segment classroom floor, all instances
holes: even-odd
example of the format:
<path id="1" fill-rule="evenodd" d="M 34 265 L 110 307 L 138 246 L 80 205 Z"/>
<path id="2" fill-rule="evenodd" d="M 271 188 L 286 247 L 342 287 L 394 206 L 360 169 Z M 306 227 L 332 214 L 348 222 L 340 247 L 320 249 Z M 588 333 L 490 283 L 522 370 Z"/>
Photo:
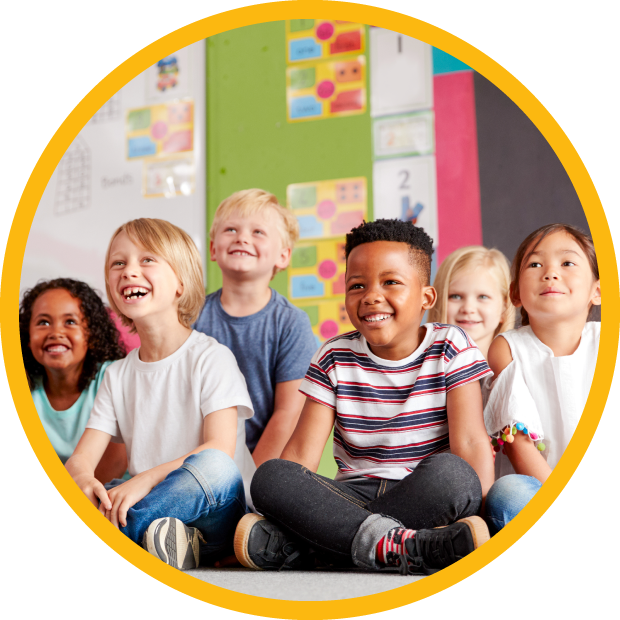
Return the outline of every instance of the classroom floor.
<path id="1" fill-rule="evenodd" d="M 275 599 L 305 601 L 317 601 L 336 600 L 375 594 L 406 585 L 422 578 L 422 576 L 403 576 L 397 573 L 375 573 L 364 571 L 340 571 L 328 570 L 306 571 L 255 571 L 244 568 L 199 568 L 185 573 L 208 583 L 241 593 Z"/>

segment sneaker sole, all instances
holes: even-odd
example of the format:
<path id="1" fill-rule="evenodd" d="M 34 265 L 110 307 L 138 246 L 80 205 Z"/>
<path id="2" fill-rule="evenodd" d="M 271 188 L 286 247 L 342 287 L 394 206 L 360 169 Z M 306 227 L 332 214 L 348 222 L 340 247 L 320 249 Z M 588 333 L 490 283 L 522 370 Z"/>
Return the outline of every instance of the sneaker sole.
<path id="1" fill-rule="evenodd" d="M 247 552 L 249 537 L 252 529 L 256 523 L 266 518 L 253 513 L 245 514 L 239 522 L 236 529 L 234 539 L 234 552 L 237 559 L 241 564 L 247 568 L 258 570 L 263 570 L 253 562 Z"/>
<path id="2" fill-rule="evenodd" d="M 148 552 L 157 557 L 167 564 L 180 570 L 195 569 L 199 563 L 199 542 L 200 535 L 195 528 L 189 528 L 178 519 L 170 518 L 161 518 L 152 523 L 146 533 L 146 547 Z M 191 544 L 191 553 L 187 553 Z"/>
<path id="3" fill-rule="evenodd" d="M 471 533 L 474 545 L 474 549 L 476 549 L 489 540 L 490 536 L 488 528 L 484 520 L 480 517 L 476 516 L 472 516 L 459 520 L 460 523 L 465 523 L 468 527 Z"/>

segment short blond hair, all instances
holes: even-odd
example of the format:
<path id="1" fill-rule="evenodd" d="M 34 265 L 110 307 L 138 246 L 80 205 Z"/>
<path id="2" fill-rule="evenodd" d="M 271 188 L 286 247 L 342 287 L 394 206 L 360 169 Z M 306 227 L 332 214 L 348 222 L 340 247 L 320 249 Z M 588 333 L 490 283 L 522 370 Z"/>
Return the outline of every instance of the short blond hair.
<path id="1" fill-rule="evenodd" d="M 219 223 L 236 211 L 242 219 L 269 209 L 273 209 L 279 216 L 278 221 L 278 228 L 283 247 L 292 249 L 299 238 L 299 225 L 297 219 L 290 209 L 282 206 L 275 195 L 262 189 L 253 188 L 236 192 L 222 201 L 216 210 L 209 234 L 213 242 Z M 281 269 L 276 268 L 274 273 Z"/>
<path id="2" fill-rule="evenodd" d="M 437 292 L 437 303 L 429 312 L 429 322 L 447 323 L 447 315 L 448 297 L 450 284 L 465 272 L 481 267 L 489 269 L 494 275 L 499 286 L 504 304 L 504 310 L 500 322 L 492 337 L 514 328 L 515 309 L 510 299 L 510 265 L 507 259 L 501 251 L 480 246 L 466 246 L 453 252 L 446 257 L 440 266 L 435 277 L 434 286 Z"/>
<path id="3" fill-rule="evenodd" d="M 189 329 L 198 317 L 204 303 L 205 297 L 203 278 L 202 260 L 193 240 L 185 231 L 165 220 L 148 218 L 141 218 L 127 222 L 119 227 L 113 234 L 107 249 L 105 261 L 105 279 L 108 302 L 113 311 L 119 316 L 123 325 L 130 327 L 133 334 L 136 330 L 133 321 L 122 313 L 115 303 L 110 291 L 109 280 L 109 270 L 110 252 L 113 241 L 121 232 L 125 232 L 133 243 L 162 258 L 170 265 L 183 287 L 183 292 L 179 299 L 178 308 L 178 318 L 180 323 Z"/>

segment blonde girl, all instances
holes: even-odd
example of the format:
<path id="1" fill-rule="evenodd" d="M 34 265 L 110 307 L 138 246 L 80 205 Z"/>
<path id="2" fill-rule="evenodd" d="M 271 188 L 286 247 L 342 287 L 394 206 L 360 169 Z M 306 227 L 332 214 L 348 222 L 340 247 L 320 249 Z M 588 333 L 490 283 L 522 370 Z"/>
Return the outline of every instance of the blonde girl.
<path id="1" fill-rule="evenodd" d="M 457 325 L 466 331 L 486 358 L 492 341 L 497 335 L 514 328 L 514 307 L 510 300 L 510 266 L 505 256 L 498 249 L 488 249 L 482 246 L 467 246 L 453 252 L 445 258 L 438 270 L 434 284 L 438 296 L 436 305 L 429 311 L 429 321 Z"/>

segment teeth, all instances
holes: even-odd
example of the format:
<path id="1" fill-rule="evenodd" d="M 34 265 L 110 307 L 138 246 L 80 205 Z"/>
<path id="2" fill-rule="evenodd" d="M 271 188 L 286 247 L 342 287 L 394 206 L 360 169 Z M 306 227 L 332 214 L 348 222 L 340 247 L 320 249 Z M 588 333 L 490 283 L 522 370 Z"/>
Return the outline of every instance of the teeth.
<path id="1" fill-rule="evenodd" d="M 140 293 L 142 294 L 146 294 L 150 291 L 142 287 L 128 287 L 123 290 L 123 294 L 125 297 L 129 297 L 136 294 Z"/>
<path id="2" fill-rule="evenodd" d="M 64 345 L 54 345 L 46 347 L 46 351 L 51 352 L 61 352 L 69 349 L 68 348 L 68 347 Z"/>
<path id="3" fill-rule="evenodd" d="M 364 320 L 367 322 L 378 322 L 383 321 L 387 319 L 392 315 L 389 314 L 376 314 L 378 315 L 373 315 L 365 317 Z"/>

